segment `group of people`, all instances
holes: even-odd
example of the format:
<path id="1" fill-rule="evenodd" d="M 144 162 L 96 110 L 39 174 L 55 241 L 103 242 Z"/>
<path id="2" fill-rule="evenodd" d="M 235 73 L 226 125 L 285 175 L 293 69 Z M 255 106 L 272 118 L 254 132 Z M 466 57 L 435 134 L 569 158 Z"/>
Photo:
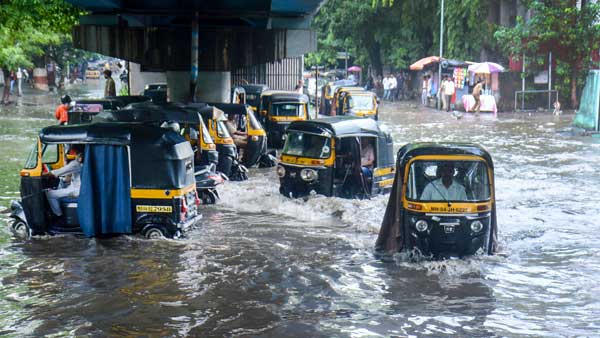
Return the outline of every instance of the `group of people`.
<path id="1" fill-rule="evenodd" d="M 442 110 L 450 111 L 453 101 L 454 95 L 456 91 L 454 80 L 451 76 L 447 75 L 443 77 L 440 88 L 440 93 L 442 96 Z"/>
<path id="2" fill-rule="evenodd" d="M 455 100 L 456 88 L 455 82 L 453 77 L 449 75 L 443 75 L 439 93 L 442 105 L 441 110 L 450 111 Z M 422 79 L 422 86 L 421 103 L 424 107 L 428 105 L 430 97 L 435 97 L 432 93 L 433 84 L 431 75 L 424 75 Z M 479 114 L 481 107 L 481 97 L 483 89 L 484 81 L 483 79 L 478 79 L 472 91 L 472 95 L 474 99 L 474 104 L 469 111 L 473 111 L 477 114 Z"/>
<path id="3" fill-rule="evenodd" d="M 23 82 L 28 82 L 31 77 L 29 73 L 26 69 L 18 67 L 17 69 L 7 70 L 8 69 L 2 70 L 2 75 L 4 82 L 4 88 L 2 96 L 0 103 L 5 105 L 9 103 L 10 95 L 14 95 L 16 87 L 16 93 L 19 98 L 23 95 L 22 86 Z"/>

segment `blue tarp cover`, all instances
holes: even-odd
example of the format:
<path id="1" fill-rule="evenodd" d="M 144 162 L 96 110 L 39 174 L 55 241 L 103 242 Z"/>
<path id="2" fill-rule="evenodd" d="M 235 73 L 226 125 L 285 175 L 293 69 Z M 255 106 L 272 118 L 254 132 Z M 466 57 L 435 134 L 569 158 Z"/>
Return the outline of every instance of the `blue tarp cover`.
<path id="1" fill-rule="evenodd" d="M 132 226 L 130 184 L 129 162 L 126 147 L 109 145 L 86 145 L 84 160 L 81 175 L 81 184 L 78 202 L 78 216 L 82 230 L 86 236 L 90 237 L 103 234 L 132 233 Z"/>

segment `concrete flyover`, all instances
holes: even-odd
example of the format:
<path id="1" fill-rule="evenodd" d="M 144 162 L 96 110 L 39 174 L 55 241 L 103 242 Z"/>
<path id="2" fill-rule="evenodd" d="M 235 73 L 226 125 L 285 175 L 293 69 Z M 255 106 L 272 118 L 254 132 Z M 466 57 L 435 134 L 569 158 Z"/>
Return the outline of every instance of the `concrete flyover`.
<path id="1" fill-rule="evenodd" d="M 325 0 L 116 0 L 68 0 L 66 1 L 89 12 L 73 30 L 74 47 L 128 60 L 134 64 L 130 71 L 131 89 L 136 88 L 147 79 L 164 78 L 168 84 L 170 98 L 174 101 L 195 99 L 203 101 L 228 101 L 231 73 L 236 70 L 297 57 L 316 49 L 316 34 L 309 29 L 313 16 Z"/>

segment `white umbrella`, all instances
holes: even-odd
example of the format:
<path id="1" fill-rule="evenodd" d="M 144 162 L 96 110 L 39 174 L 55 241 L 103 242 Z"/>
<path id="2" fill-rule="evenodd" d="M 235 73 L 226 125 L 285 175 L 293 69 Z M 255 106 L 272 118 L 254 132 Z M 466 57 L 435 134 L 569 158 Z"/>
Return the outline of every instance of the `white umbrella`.
<path id="1" fill-rule="evenodd" d="M 498 64 L 491 62 L 483 62 L 481 63 L 477 63 L 473 64 L 468 67 L 468 71 L 471 72 L 478 74 L 489 74 L 503 72 L 505 68 Z"/>

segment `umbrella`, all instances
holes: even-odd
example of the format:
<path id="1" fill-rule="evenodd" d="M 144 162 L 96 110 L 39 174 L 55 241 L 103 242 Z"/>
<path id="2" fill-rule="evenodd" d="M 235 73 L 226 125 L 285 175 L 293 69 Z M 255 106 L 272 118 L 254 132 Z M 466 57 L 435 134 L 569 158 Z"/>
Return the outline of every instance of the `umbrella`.
<path id="1" fill-rule="evenodd" d="M 362 70 L 361 67 L 357 66 L 350 66 L 352 67 L 348 68 L 348 71 L 351 72 L 360 72 Z"/>
<path id="2" fill-rule="evenodd" d="M 505 68 L 498 64 L 491 62 L 483 62 L 481 63 L 477 63 L 473 64 L 468 67 L 468 71 L 471 72 L 478 74 L 489 74 L 503 72 Z"/>
<path id="3" fill-rule="evenodd" d="M 439 62 L 440 58 L 437 56 L 430 56 L 419 60 L 411 65 L 410 66 L 410 70 L 421 70 L 427 65 L 432 63 Z"/>

